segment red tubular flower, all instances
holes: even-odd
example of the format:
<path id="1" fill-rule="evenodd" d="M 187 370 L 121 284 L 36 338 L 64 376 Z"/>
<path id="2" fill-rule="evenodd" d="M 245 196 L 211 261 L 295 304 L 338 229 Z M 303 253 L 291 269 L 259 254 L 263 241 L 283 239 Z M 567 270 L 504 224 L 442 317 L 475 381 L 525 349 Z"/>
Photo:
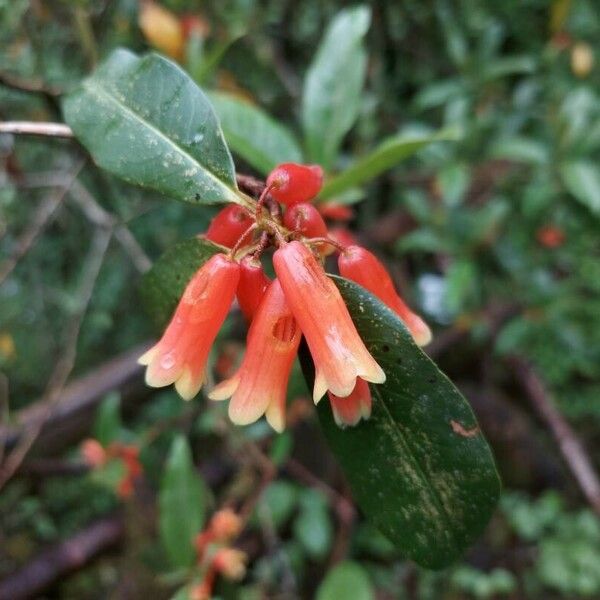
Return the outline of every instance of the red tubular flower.
<path id="1" fill-rule="evenodd" d="M 355 387 L 351 394 L 347 397 L 341 398 L 329 392 L 328 395 L 331 405 L 335 421 L 339 427 L 351 426 L 355 426 L 362 418 L 367 419 L 371 416 L 372 399 L 368 383 L 360 378 L 357 378 Z"/>
<path id="2" fill-rule="evenodd" d="M 338 256 L 338 264 L 341 275 L 356 282 L 372 293 L 398 314 L 412 335 L 416 343 L 421 346 L 428 344 L 432 337 L 431 331 L 425 322 L 409 308 L 396 291 L 391 277 L 381 262 L 369 251 L 357 245 L 346 247 L 345 251 Z"/>
<path id="3" fill-rule="evenodd" d="M 323 169 L 318 165 L 305 165 L 294 163 L 284 163 L 277 166 L 269 175 L 266 182 L 272 196 L 278 201 L 288 206 L 295 204 L 312 200 L 319 192 L 322 186 L 323 180 Z"/>
<path id="4" fill-rule="evenodd" d="M 213 242 L 229 248 L 232 248 L 243 234 L 252 224 L 252 219 L 248 213 L 240 206 L 233 204 L 221 210 L 213 219 L 204 237 Z"/>
<path id="5" fill-rule="evenodd" d="M 248 256 L 240 262 L 240 277 L 237 292 L 237 297 L 240 308 L 248 322 L 251 322 L 259 306 L 265 292 L 271 280 L 266 276 L 259 260 Z"/>
<path id="6" fill-rule="evenodd" d="M 253 423 L 265 413 L 268 423 L 277 431 L 282 431 L 285 425 L 285 406 L 287 387 L 290 372 L 300 341 L 301 333 L 288 306 L 279 281 L 275 280 L 270 285 L 265 294 L 249 330 L 247 342 L 247 350 L 238 372 L 231 378 L 222 382 L 210 392 L 209 397 L 214 400 L 223 400 L 230 397 L 229 414 L 232 422 L 241 425 Z"/>
<path id="7" fill-rule="evenodd" d="M 287 301 L 306 339 L 315 364 L 315 380 L 312 399 L 317 403 L 328 389 L 341 398 L 349 396 L 355 387 L 357 377 L 376 383 L 384 383 L 386 375 L 370 354 L 358 334 L 345 304 L 335 284 L 328 277 L 309 249 L 300 242 L 293 241 L 279 248 L 273 256 L 274 267 Z"/>
<path id="8" fill-rule="evenodd" d="M 225 319 L 234 297 L 239 278 L 240 266 L 222 254 L 217 254 L 204 264 L 196 273 L 187 286 L 172 319 L 159 342 L 138 360 L 140 364 L 147 365 L 146 382 L 150 387 L 162 387 L 175 383 L 176 390 L 185 399 L 190 399 L 197 394 L 205 378 L 205 368 L 208 354 L 220 327 Z"/>

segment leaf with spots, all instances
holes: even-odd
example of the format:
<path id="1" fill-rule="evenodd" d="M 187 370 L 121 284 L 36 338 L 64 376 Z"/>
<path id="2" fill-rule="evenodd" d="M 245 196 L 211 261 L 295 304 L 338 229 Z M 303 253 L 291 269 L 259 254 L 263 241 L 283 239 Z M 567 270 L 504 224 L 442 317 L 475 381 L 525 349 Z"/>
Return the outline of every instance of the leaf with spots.
<path id="1" fill-rule="evenodd" d="M 202 204 L 235 202 L 245 204 L 248 200 L 237 190 L 234 165 L 217 117 L 208 99 L 188 75 L 174 63 L 156 54 L 150 54 L 140 57 L 126 50 L 116 49 L 97 70 L 66 97 L 63 106 L 65 120 L 99 166 L 131 183 L 154 190 L 179 200 Z"/>
<path id="2" fill-rule="evenodd" d="M 405 555 L 424 567 L 443 568 L 459 558 L 481 533 L 491 516 L 500 493 L 500 483 L 491 452 L 468 403 L 447 378 L 414 342 L 398 317 L 363 288 L 342 278 L 334 277 L 361 336 L 370 351 L 386 373 L 387 381 L 381 385 L 371 385 L 373 406 L 371 418 L 354 427 L 341 429 L 335 424 L 328 401 L 322 400 L 318 408 L 319 418 L 327 439 L 346 474 L 355 499 L 365 514 Z M 312 363 L 305 353 L 301 360 L 308 380 L 312 382 Z"/>
<path id="3" fill-rule="evenodd" d="M 143 277 L 140 292 L 143 306 L 155 322 L 158 328 L 162 329 L 170 319 L 188 283 L 196 271 L 207 261 L 217 253 L 228 250 L 202 238 L 195 237 L 177 243 L 163 254 Z"/>

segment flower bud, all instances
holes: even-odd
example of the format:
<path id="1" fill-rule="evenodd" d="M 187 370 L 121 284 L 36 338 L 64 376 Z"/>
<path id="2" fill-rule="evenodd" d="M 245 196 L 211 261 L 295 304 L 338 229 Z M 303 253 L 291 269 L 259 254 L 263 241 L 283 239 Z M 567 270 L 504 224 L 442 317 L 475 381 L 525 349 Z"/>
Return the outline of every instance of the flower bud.
<path id="1" fill-rule="evenodd" d="M 318 210 L 312 204 L 306 203 L 298 203 L 288 208 L 284 214 L 283 223 L 285 227 L 292 231 L 295 231 L 308 238 L 323 237 L 327 237 L 327 227 Z"/>
<path id="2" fill-rule="evenodd" d="M 103 447 L 97 440 L 89 438 L 82 442 L 80 449 L 84 462 L 92 468 L 96 468 L 105 464 L 107 459 L 107 455 L 106 451 Z"/>
<path id="3" fill-rule="evenodd" d="M 252 224 L 252 219 L 244 209 L 236 204 L 232 204 L 221 210 L 213 219 L 205 235 L 205 238 L 215 243 L 232 249 L 236 243 Z"/>
<path id="4" fill-rule="evenodd" d="M 215 554 L 213 560 L 213 567 L 226 578 L 234 580 L 241 580 L 244 576 L 246 572 L 246 568 L 247 556 L 245 552 L 231 548 L 220 548 Z"/>
<path id="5" fill-rule="evenodd" d="M 317 165 L 305 165 L 294 163 L 284 163 L 277 166 L 269 175 L 266 182 L 270 189 L 271 195 L 279 202 L 288 206 L 295 204 L 312 200 L 319 192 L 322 186 L 323 180 L 323 172 L 321 167 Z"/>
<path id="6" fill-rule="evenodd" d="M 212 535 L 215 541 L 226 542 L 238 536 L 242 528 L 242 522 L 240 518 L 233 510 L 228 508 L 217 511 L 210 520 L 208 528 Z"/>

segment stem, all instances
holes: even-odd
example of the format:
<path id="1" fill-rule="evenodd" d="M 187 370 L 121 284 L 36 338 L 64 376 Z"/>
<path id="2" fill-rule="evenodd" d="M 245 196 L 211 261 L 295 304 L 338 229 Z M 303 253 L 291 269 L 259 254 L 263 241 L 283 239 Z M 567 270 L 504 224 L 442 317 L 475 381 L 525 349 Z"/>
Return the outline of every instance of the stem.
<path id="1" fill-rule="evenodd" d="M 252 232 L 258 228 L 258 224 L 256 222 L 251 225 L 245 230 L 229 253 L 230 259 L 234 257 L 236 253 L 242 245 L 247 236 Z"/>
<path id="2" fill-rule="evenodd" d="M 75 137 L 70 127 L 61 123 L 40 122 L 18 121 L 0 122 L 0 133 L 8 133 L 18 135 L 36 135 L 52 137 L 69 138 Z"/>
<path id="3" fill-rule="evenodd" d="M 346 247 L 331 239 L 327 237 L 317 237 L 315 238 L 310 238 L 306 241 L 311 245 L 316 244 L 324 244 L 322 243 L 328 244 L 336 248 L 339 252 L 343 253 L 346 251 Z"/>

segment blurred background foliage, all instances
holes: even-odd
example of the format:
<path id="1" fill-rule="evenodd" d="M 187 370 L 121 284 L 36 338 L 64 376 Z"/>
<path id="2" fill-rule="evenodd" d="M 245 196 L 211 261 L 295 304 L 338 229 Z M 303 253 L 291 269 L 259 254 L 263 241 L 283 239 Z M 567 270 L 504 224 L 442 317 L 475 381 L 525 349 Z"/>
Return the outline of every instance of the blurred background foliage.
<path id="1" fill-rule="evenodd" d="M 437 339 L 430 351 L 442 369 L 466 392 L 496 453 L 506 489 L 499 510 L 483 537 L 459 565 L 436 574 L 402 561 L 387 541 L 347 507 L 347 489 L 321 438 L 298 371 L 290 393 L 290 431 L 274 437 L 263 423 L 235 430 L 226 423 L 222 407 L 200 400 L 185 406 L 171 391 L 125 393 L 117 386 L 100 405 L 93 430 L 82 428 L 68 443 L 46 450 L 52 460 L 77 466 L 81 437 L 137 444 L 144 467 L 144 483 L 133 498 L 120 503 L 113 492 L 118 472 L 56 473 L 24 468 L 0 494 L 0 580 L 29 562 L 45 545 L 67 539 L 99 517 L 126 514 L 125 542 L 52 588 L 53 597 L 71 598 L 167 597 L 186 581 L 169 552 L 169 520 L 196 524 L 223 501 L 244 502 L 257 487 L 256 473 L 264 459 L 277 470 L 253 508 L 241 542 L 252 558 L 243 584 L 221 584 L 217 593 L 226 598 L 296 597 L 343 598 L 549 598 L 600 597 L 600 520 L 587 505 L 564 467 L 557 446 L 530 403 L 511 366 L 514 357 L 531 362 L 563 416 L 572 424 L 596 465 L 600 460 L 600 84 L 599 56 L 600 12 L 594 0 L 417 1 L 371 2 L 372 22 L 366 37 L 366 79 L 351 132 L 328 167 L 337 172 L 393 133 L 420 134 L 449 126 L 460 133 L 455 141 L 434 143 L 343 201 L 354 204 L 353 232 L 388 263 L 405 294 L 433 325 Z M 73 377 L 94 372 L 101 364 L 149 340 L 154 333 L 136 295 L 140 271 L 173 243 L 206 229 L 212 211 L 174 203 L 122 183 L 81 160 L 73 141 L 1 135 L 0 140 L 0 392 L 4 416 L 11 418 L 43 396 L 56 364 L 75 334 L 72 325 L 87 307 L 77 336 Z M 62 121 L 58 95 L 69 90 L 117 45 L 141 52 L 154 45 L 174 55 L 203 88 L 232 94 L 299 134 L 304 78 L 328 23 L 349 3 L 338 0 L 233 0 L 200 4 L 189 0 L 164 0 L 161 6 L 177 17 L 194 15 L 193 28 L 184 45 L 167 46 L 150 31 L 136 0 L 0 0 L 0 120 Z M 196 480 L 192 515 L 183 516 L 155 497 L 181 443 L 192 449 L 187 463 L 183 450 L 178 478 Z M 106 218 L 130 231 L 134 244 L 113 240 L 103 254 L 89 306 L 84 303 L 87 275 L 96 268 L 98 224 Z M 215 352 L 217 376 L 222 377 L 240 357 L 244 322 L 236 313 Z M 45 207 L 53 216 L 20 258 L 23 241 Z M 261 175 L 253 164 L 234 153 L 238 173 Z M 61 188 L 76 173 L 79 183 L 59 198 Z"/>

